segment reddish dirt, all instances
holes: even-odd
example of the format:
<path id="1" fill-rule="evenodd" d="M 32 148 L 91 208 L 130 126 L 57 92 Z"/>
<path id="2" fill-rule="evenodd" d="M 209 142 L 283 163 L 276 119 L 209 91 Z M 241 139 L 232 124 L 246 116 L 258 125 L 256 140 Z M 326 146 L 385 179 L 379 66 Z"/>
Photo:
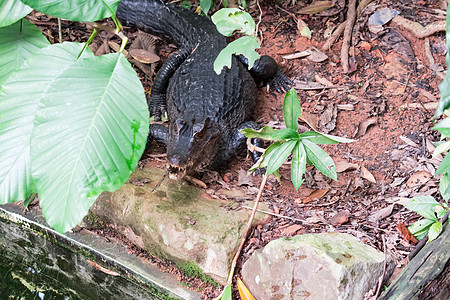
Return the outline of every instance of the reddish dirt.
<path id="1" fill-rule="evenodd" d="M 346 18 L 346 7 L 333 16 L 294 14 L 308 4 L 303 1 L 295 1 L 278 5 L 275 1 L 260 1 L 262 16 L 259 26 L 262 42 L 260 54 L 268 54 L 275 58 L 289 77 L 295 80 L 314 82 L 320 77 L 339 89 L 297 90 L 304 112 L 308 113 L 307 119 L 321 130 L 326 129 L 331 134 L 353 139 L 359 130 L 356 142 L 349 144 L 330 145 L 323 147 L 336 162 L 345 162 L 356 164 L 356 169 L 339 172 L 337 181 L 331 181 L 312 168 L 308 169 L 305 182 L 297 193 L 291 184 L 288 166 L 283 166 L 280 172 L 281 182 L 271 176 L 262 197 L 280 217 L 274 217 L 270 223 L 259 226 L 252 231 L 239 261 L 236 277 L 240 276 L 240 267 L 253 252 L 276 238 L 307 233 L 336 231 L 350 233 L 383 252 L 385 247 L 399 269 L 404 267 L 406 256 L 414 246 L 412 242 L 402 237 L 397 228 L 403 224 L 407 226 L 418 220 L 418 216 L 408 211 L 396 200 L 398 196 L 406 198 L 422 193 L 433 195 L 440 199 L 437 192 L 438 180 L 421 181 L 419 185 L 413 186 L 406 184 L 409 177 L 424 169 L 432 175 L 439 162 L 431 160 L 432 148 L 429 142 L 438 141 L 438 133 L 431 131 L 434 108 L 427 108 L 425 104 L 439 101 L 438 86 L 442 79 L 439 71 L 433 70 L 425 51 L 425 39 L 417 38 L 414 33 L 392 22 L 385 26 L 404 37 L 411 47 L 413 57 L 407 55 L 400 49 L 388 45 L 382 40 L 384 35 L 370 33 L 367 26 L 368 17 L 379 8 L 387 7 L 399 10 L 402 16 L 425 25 L 445 18 L 435 12 L 439 7 L 438 0 L 422 1 L 404 1 L 400 4 L 390 0 L 379 0 L 372 3 L 357 20 L 353 34 L 354 40 L 350 52 L 354 54 L 356 65 L 354 72 L 346 74 L 342 71 L 340 56 L 342 37 L 325 53 L 329 58 L 322 62 L 312 62 L 306 59 L 282 59 L 283 54 L 309 49 L 313 46 L 319 50 L 326 40 L 324 36 L 328 26 L 340 25 Z M 262 87 L 258 93 L 258 105 L 255 113 L 256 119 L 261 125 L 280 120 L 278 126 L 282 125 L 282 111 L 283 95 L 269 93 Z M 428 37 L 436 64 L 445 67 L 445 35 L 441 32 Z M 229 169 L 220 172 L 223 180 L 236 186 L 239 169 L 247 170 L 252 164 L 251 159 L 233 161 Z M 77 23 L 78 30 L 67 29 L 64 39 L 86 41 L 89 30 Z M 312 31 L 312 40 L 300 37 L 294 17 L 302 19 Z M 158 40 L 156 48 L 162 59 L 170 55 L 174 48 Z M 41 27 L 54 39 L 57 35 L 54 19 Z M 106 38 L 115 40 L 110 34 L 103 34 L 94 40 L 94 48 L 101 48 Z M 254 187 L 240 187 L 252 194 L 259 185 L 262 177 L 254 176 Z M 248 8 L 256 21 L 259 17 L 259 8 L 254 4 Z M 151 158 L 149 164 L 163 167 L 164 158 Z M 388 207 L 393 207 L 391 212 L 377 218 L 377 213 Z M 151 77 L 147 78 L 138 70 L 148 91 Z M 218 191 L 221 187 L 217 183 L 211 183 L 208 187 Z M 205 298 L 214 296 L 209 288 L 204 294 Z M 308 197 L 312 192 L 319 194 L 319 199 Z M 284 216 L 308 222 L 297 222 L 282 217 Z M 374 123 L 363 130 L 368 119 Z M 376 182 L 371 182 L 368 174 L 372 174 Z M 107 47 L 97 53 L 111 51 Z M 412 109 L 405 106 L 411 104 L 416 105 Z M 321 198 L 319 190 L 326 190 Z M 309 128 L 308 124 L 302 123 L 303 128 Z M 334 105 L 338 110 L 333 112 Z"/>

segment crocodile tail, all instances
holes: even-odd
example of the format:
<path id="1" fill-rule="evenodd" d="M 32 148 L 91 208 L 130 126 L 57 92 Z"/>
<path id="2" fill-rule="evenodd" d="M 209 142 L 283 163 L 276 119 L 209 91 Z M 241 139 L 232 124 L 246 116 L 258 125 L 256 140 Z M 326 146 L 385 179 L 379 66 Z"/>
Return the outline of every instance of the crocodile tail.
<path id="1" fill-rule="evenodd" d="M 180 48 L 195 45 L 200 37 L 195 28 L 182 16 L 185 12 L 176 7 L 158 0 L 122 0 L 118 7 L 116 14 L 118 18 L 124 25 L 136 27 L 143 31 L 168 40 Z"/>

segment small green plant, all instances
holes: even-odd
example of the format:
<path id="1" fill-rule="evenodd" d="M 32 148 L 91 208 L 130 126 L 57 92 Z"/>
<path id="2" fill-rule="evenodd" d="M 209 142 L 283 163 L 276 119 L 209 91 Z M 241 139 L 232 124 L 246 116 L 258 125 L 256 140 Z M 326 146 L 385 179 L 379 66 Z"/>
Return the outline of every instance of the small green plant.
<path id="1" fill-rule="evenodd" d="M 337 179 L 336 167 L 330 156 L 316 144 L 326 144 L 349 143 L 355 140 L 319 133 L 314 131 L 309 131 L 299 134 L 298 131 L 298 120 L 301 116 L 301 107 L 298 96 L 295 90 L 291 89 L 286 94 L 283 104 L 283 116 L 286 128 L 280 130 L 276 130 L 268 126 L 258 130 L 248 128 L 241 130 L 247 138 L 257 138 L 273 142 L 265 151 L 259 160 L 251 167 L 250 172 L 259 168 L 267 168 L 258 192 L 253 209 L 239 247 L 232 263 L 225 288 L 217 299 L 228 300 L 232 299 L 231 287 L 234 270 L 238 258 L 251 227 L 252 222 L 257 210 L 258 205 L 262 192 L 267 181 L 267 176 L 273 173 L 278 174 L 278 169 L 292 153 L 291 172 L 291 179 L 297 192 L 303 181 L 303 176 L 306 170 L 306 164 L 313 165 L 321 172 L 328 177 L 335 180 Z"/>
<path id="2" fill-rule="evenodd" d="M 436 239 L 442 231 L 443 226 L 442 219 L 449 211 L 448 201 L 450 197 L 450 180 L 449 176 L 450 168 L 450 155 L 447 154 L 450 149 L 450 143 L 449 139 L 450 135 L 450 105 L 450 73 L 448 72 L 439 87 L 441 98 L 439 102 L 435 113 L 434 118 L 443 115 L 448 116 L 432 128 L 440 132 L 442 141 L 435 149 L 433 156 L 440 154 L 447 153 L 437 169 L 435 175 L 442 175 L 439 184 L 439 190 L 444 202 L 440 203 L 430 196 L 417 196 L 404 205 L 408 209 L 416 212 L 425 218 L 414 223 L 408 227 L 409 231 L 420 240 L 428 234 L 429 241 Z M 446 40 L 447 49 L 450 50 L 450 5 L 447 9 L 446 30 L 447 33 Z M 450 67 L 450 60 L 449 51 L 447 51 L 446 58 L 447 67 Z"/>
<path id="3" fill-rule="evenodd" d="M 291 180 L 297 192 L 302 183 L 307 164 L 313 165 L 322 173 L 328 177 L 335 180 L 337 179 L 336 167 L 330 156 L 316 144 L 326 144 L 349 143 L 355 140 L 325 134 L 314 131 L 309 131 L 298 134 L 298 120 L 301 116 L 301 108 L 297 93 L 293 88 L 286 94 L 283 105 L 283 115 L 286 128 L 279 130 L 266 126 L 259 130 L 249 129 L 249 128 L 241 130 L 247 138 L 257 138 L 274 142 L 265 150 L 263 155 L 258 162 L 254 164 L 250 171 L 260 168 L 267 167 L 266 175 L 274 173 L 277 175 L 279 168 L 292 153 L 291 172 Z"/>
<path id="4" fill-rule="evenodd" d="M 196 278 L 208 283 L 216 287 L 219 287 L 220 285 L 212 279 L 204 274 L 200 268 L 198 267 L 196 263 L 192 262 L 187 262 L 182 264 L 178 264 L 177 267 L 183 272 L 185 276 L 193 278 Z"/>

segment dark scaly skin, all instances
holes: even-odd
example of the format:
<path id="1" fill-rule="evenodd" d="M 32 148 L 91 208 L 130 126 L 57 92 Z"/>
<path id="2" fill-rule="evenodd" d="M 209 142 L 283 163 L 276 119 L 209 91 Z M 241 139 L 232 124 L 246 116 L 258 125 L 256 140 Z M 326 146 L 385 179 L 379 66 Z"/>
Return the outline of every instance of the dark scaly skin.
<path id="1" fill-rule="evenodd" d="M 232 67 L 223 69 L 221 74 L 217 75 L 213 69 L 213 63 L 220 51 L 227 45 L 226 38 L 218 32 L 214 24 L 206 18 L 180 7 L 164 3 L 157 0 L 122 0 L 117 11 L 117 16 L 124 25 L 134 26 L 146 32 L 167 39 L 180 49 L 164 62 L 155 79 L 149 103 L 150 114 L 157 118 L 167 110 L 170 124 L 168 128 L 159 124 L 150 124 L 149 142 L 154 139 L 167 145 L 167 160 L 169 171 L 183 175 L 197 173 L 209 168 L 217 168 L 227 163 L 238 152 L 245 147 L 245 137 L 239 130 L 246 127 L 258 128 L 257 124 L 251 121 L 256 97 L 256 87 L 252 75 L 267 80 L 277 91 L 286 90 L 292 82 L 287 78 L 273 59 L 268 56 L 262 56 L 255 64 L 251 71 L 247 69 L 245 57 L 232 57 Z"/>

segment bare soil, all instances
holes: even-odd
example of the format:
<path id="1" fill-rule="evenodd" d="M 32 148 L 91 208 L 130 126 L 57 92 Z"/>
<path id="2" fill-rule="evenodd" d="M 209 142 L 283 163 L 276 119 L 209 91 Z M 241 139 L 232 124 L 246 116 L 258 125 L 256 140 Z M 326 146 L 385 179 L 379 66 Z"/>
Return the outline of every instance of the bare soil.
<path id="1" fill-rule="evenodd" d="M 283 166 L 280 172 L 281 181 L 271 176 L 262 197 L 279 216 L 273 217 L 272 221 L 253 229 L 244 247 L 244 251 L 239 260 L 235 278 L 240 276 L 240 268 L 253 252 L 275 239 L 299 234 L 336 231 L 349 233 L 356 236 L 366 243 L 392 256 L 397 267 L 394 275 L 405 266 L 407 254 L 413 249 L 415 241 L 405 229 L 420 217 L 406 210 L 401 203 L 416 195 L 434 195 L 439 201 L 438 181 L 434 176 L 440 159 L 431 157 L 434 148 L 433 143 L 439 140 L 439 135 L 431 130 L 434 111 L 439 97 L 438 87 L 445 67 L 445 33 L 439 32 L 424 38 L 392 21 L 384 26 L 383 32 L 371 34 L 366 23 L 375 10 L 385 7 L 398 10 L 401 16 L 424 26 L 445 19 L 437 0 L 421 1 L 404 1 L 378 0 L 372 2 L 356 20 L 350 48 L 351 72 L 343 73 L 341 61 L 342 36 L 330 48 L 322 52 L 328 57 L 320 63 L 307 58 L 283 59 L 284 55 L 315 48 L 320 50 L 330 29 L 346 21 L 347 7 L 337 0 L 332 14 L 326 12 L 309 15 L 295 13 L 312 1 L 266 1 L 252 2 L 248 9 L 258 24 L 262 45 L 259 53 L 273 56 L 288 76 L 295 81 L 304 114 L 302 129 L 308 131 L 312 127 L 327 133 L 358 140 L 349 144 L 329 145 L 324 147 L 338 165 L 338 181 L 332 181 L 312 168 L 308 169 L 305 182 L 297 193 L 290 181 L 289 166 Z M 259 124 L 283 128 L 282 105 L 284 96 L 262 88 L 258 92 L 258 101 L 255 118 Z M 251 158 L 234 160 L 229 168 L 220 172 L 221 180 L 205 180 L 210 190 L 217 192 L 226 187 L 217 182 L 238 186 L 239 169 L 247 170 L 252 165 Z M 85 42 L 91 31 L 86 25 L 63 20 L 63 40 Z M 35 13 L 31 20 L 39 25 L 52 41 L 58 41 L 56 19 Z M 92 48 L 97 55 L 111 51 L 111 43 L 121 43 L 109 33 L 101 33 L 93 42 Z M 219 291 L 202 283 L 189 282 L 191 288 L 201 290 L 205 298 L 216 297 Z M 163 59 L 167 58 L 176 48 L 156 39 L 156 52 Z M 165 157 L 155 157 L 162 150 L 147 154 L 145 163 L 163 167 Z M 261 176 L 253 176 L 252 182 L 239 187 L 254 195 L 261 181 Z M 312 31 L 311 39 L 300 36 L 296 19 L 302 19 Z M 136 68 L 148 92 L 154 74 L 146 75 L 140 68 Z M 304 89 L 317 82 L 324 84 L 324 89 Z M 138 34 L 132 29 L 127 29 L 132 40 Z M 181 280 L 182 275 L 172 267 L 166 266 L 167 271 L 178 272 Z M 100 230 L 99 234 L 112 234 Z"/>

